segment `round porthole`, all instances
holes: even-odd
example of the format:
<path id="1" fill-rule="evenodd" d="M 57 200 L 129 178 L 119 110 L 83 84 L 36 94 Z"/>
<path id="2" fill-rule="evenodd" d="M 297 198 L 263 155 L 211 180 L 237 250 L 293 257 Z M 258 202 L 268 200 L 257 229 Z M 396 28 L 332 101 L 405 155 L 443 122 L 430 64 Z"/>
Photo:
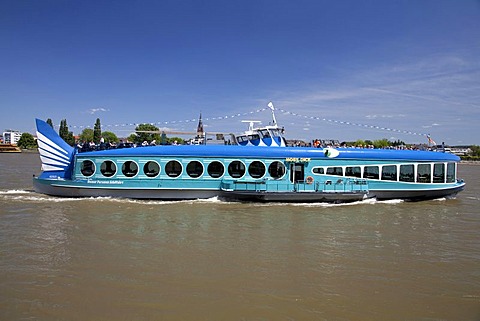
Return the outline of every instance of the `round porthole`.
<path id="1" fill-rule="evenodd" d="M 168 176 L 173 178 L 176 177 L 180 176 L 180 175 L 182 172 L 182 166 L 179 161 L 173 160 L 167 163 L 165 167 L 165 171 Z"/>
<path id="2" fill-rule="evenodd" d="M 238 161 L 233 161 L 229 164 L 228 169 L 228 171 L 229 175 L 233 178 L 240 178 L 244 176 L 245 172 L 245 166 L 242 162 Z"/>
<path id="3" fill-rule="evenodd" d="M 270 176 L 275 179 L 278 179 L 284 176 L 285 174 L 285 166 L 282 162 L 276 161 L 274 161 L 269 165 L 268 170 Z"/>
<path id="4" fill-rule="evenodd" d="M 265 166 L 262 162 L 258 161 L 254 161 L 249 165 L 248 169 L 249 175 L 253 178 L 260 178 L 264 176 L 266 171 Z"/>
<path id="5" fill-rule="evenodd" d="M 122 166 L 122 173 L 127 177 L 134 177 L 138 172 L 138 165 L 133 161 L 126 161 Z"/>
<path id="6" fill-rule="evenodd" d="M 92 161 L 88 160 L 84 160 L 81 164 L 81 166 L 80 170 L 82 174 L 83 175 L 88 177 L 93 175 L 95 171 L 95 165 Z"/>
<path id="7" fill-rule="evenodd" d="M 101 163 L 100 170 L 103 176 L 108 177 L 109 177 L 113 176 L 116 172 L 116 165 L 112 161 L 108 160 Z"/>
<path id="8" fill-rule="evenodd" d="M 208 165 L 207 170 L 207 171 L 210 177 L 214 178 L 218 178 L 223 176 L 224 172 L 224 166 L 221 162 L 217 161 L 213 161 Z"/>
<path id="9" fill-rule="evenodd" d="M 200 177 L 203 173 L 203 164 L 198 161 L 192 161 L 190 162 L 189 162 L 186 168 L 186 171 L 189 176 L 193 178 L 197 178 Z"/>
<path id="10" fill-rule="evenodd" d="M 148 177 L 155 177 L 159 175 L 160 171 L 160 167 L 158 163 L 153 161 L 150 161 L 146 163 L 143 168 L 144 174 Z"/>

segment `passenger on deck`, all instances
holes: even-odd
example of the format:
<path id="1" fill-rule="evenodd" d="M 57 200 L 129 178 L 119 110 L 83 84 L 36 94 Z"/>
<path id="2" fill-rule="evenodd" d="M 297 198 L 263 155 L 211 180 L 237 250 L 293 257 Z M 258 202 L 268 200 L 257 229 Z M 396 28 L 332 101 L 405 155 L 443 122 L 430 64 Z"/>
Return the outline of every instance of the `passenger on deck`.
<path id="1" fill-rule="evenodd" d="M 103 150 L 107 149 L 107 147 L 105 143 L 106 142 L 100 142 L 99 146 L 98 147 L 99 150 Z"/>
<path id="2" fill-rule="evenodd" d="M 86 141 L 83 141 L 81 149 L 82 152 L 86 152 L 90 150 L 89 145 Z"/>

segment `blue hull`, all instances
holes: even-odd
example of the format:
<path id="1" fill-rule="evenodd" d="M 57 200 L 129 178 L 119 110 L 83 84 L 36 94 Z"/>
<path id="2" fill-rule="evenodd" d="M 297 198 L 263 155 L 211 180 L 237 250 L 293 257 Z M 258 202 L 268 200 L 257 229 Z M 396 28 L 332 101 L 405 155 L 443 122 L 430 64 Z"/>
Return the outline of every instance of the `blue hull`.
<path id="1" fill-rule="evenodd" d="M 98 186 L 94 187 L 70 181 L 54 181 L 37 178 L 33 178 L 33 184 L 34 190 L 38 193 L 54 196 L 67 197 L 108 197 L 119 198 L 142 199 L 175 200 L 186 200 L 205 199 L 215 197 L 219 195 L 218 190 L 207 190 L 195 189 L 197 190 L 173 188 L 169 189 L 151 188 L 140 188 L 142 187 L 132 188 Z"/>
<path id="2" fill-rule="evenodd" d="M 453 186 L 435 189 L 419 189 L 415 190 L 403 189 L 394 190 L 390 189 L 341 191 L 287 190 L 245 190 L 205 189 L 197 188 L 193 189 L 176 187 L 168 188 L 144 188 L 140 187 L 108 186 L 100 184 L 96 186 L 86 183 L 67 180 L 52 180 L 35 177 L 33 181 L 34 190 L 38 193 L 55 196 L 66 197 L 106 197 L 140 199 L 173 200 L 191 200 L 218 197 L 222 199 L 238 201 L 273 202 L 325 202 L 340 203 L 358 201 L 369 198 L 375 198 L 379 200 L 398 199 L 417 201 L 449 197 L 453 197 L 464 189 L 465 183 L 459 183 Z"/>

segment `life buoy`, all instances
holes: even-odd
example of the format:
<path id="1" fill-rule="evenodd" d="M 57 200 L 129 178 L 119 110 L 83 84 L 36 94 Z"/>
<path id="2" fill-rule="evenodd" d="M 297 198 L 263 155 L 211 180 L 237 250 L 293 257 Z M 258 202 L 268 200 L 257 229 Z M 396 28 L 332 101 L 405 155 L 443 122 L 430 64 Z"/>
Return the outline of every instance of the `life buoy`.
<path id="1" fill-rule="evenodd" d="M 308 184 L 312 184 L 314 180 L 312 176 L 307 176 L 306 179 L 306 183 Z"/>

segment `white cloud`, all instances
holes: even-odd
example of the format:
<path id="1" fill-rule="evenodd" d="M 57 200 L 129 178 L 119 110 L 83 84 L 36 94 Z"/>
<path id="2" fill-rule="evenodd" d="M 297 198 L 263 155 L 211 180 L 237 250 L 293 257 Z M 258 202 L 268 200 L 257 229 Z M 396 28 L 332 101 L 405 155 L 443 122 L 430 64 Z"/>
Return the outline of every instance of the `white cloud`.
<path id="1" fill-rule="evenodd" d="M 365 115 L 364 117 L 368 119 L 372 119 L 387 118 L 402 118 L 406 116 L 402 114 L 371 114 L 369 115 Z"/>
<path id="2" fill-rule="evenodd" d="M 99 108 L 94 108 L 87 110 L 87 114 L 88 113 L 92 115 L 98 112 L 107 112 L 111 110 L 101 107 Z"/>
<path id="3" fill-rule="evenodd" d="M 479 92 L 480 88 L 480 63 L 458 53 L 417 57 L 411 63 L 369 66 L 363 70 L 357 70 L 342 78 L 336 78 L 334 82 L 315 84 L 309 83 L 304 86 L 305 90 L 277 92 L 273 98 L 277 107 L 301 115 L 314 116 L 320 119 L 309 126 L 310 131 L 319 131 L 323 135 L 332 135 L 340 137 L 351 136 L 356 137 L 362 128 L 359 124 L 365 124 L 363 131 L 373 128 L 378 136 L 386 134 L 382 128 L 397 130 L 408 135 L 420 136 L 422 129 L 430 129 L 432 135 L 458 140 L 462 136 L 478 136 L 477 124 L 480 116 Z M 294 135 L 305 131 L 305 125 L 300 122 L 288 129 Z M 288 113 L 282 113 L 280 118 L 295 117 Z M 354 122 L 356 126 L 344 126 Z M 325 123 L 325 119 L 335 121 Z M 410 138 L 399 137 L 405 141 Z"/>

